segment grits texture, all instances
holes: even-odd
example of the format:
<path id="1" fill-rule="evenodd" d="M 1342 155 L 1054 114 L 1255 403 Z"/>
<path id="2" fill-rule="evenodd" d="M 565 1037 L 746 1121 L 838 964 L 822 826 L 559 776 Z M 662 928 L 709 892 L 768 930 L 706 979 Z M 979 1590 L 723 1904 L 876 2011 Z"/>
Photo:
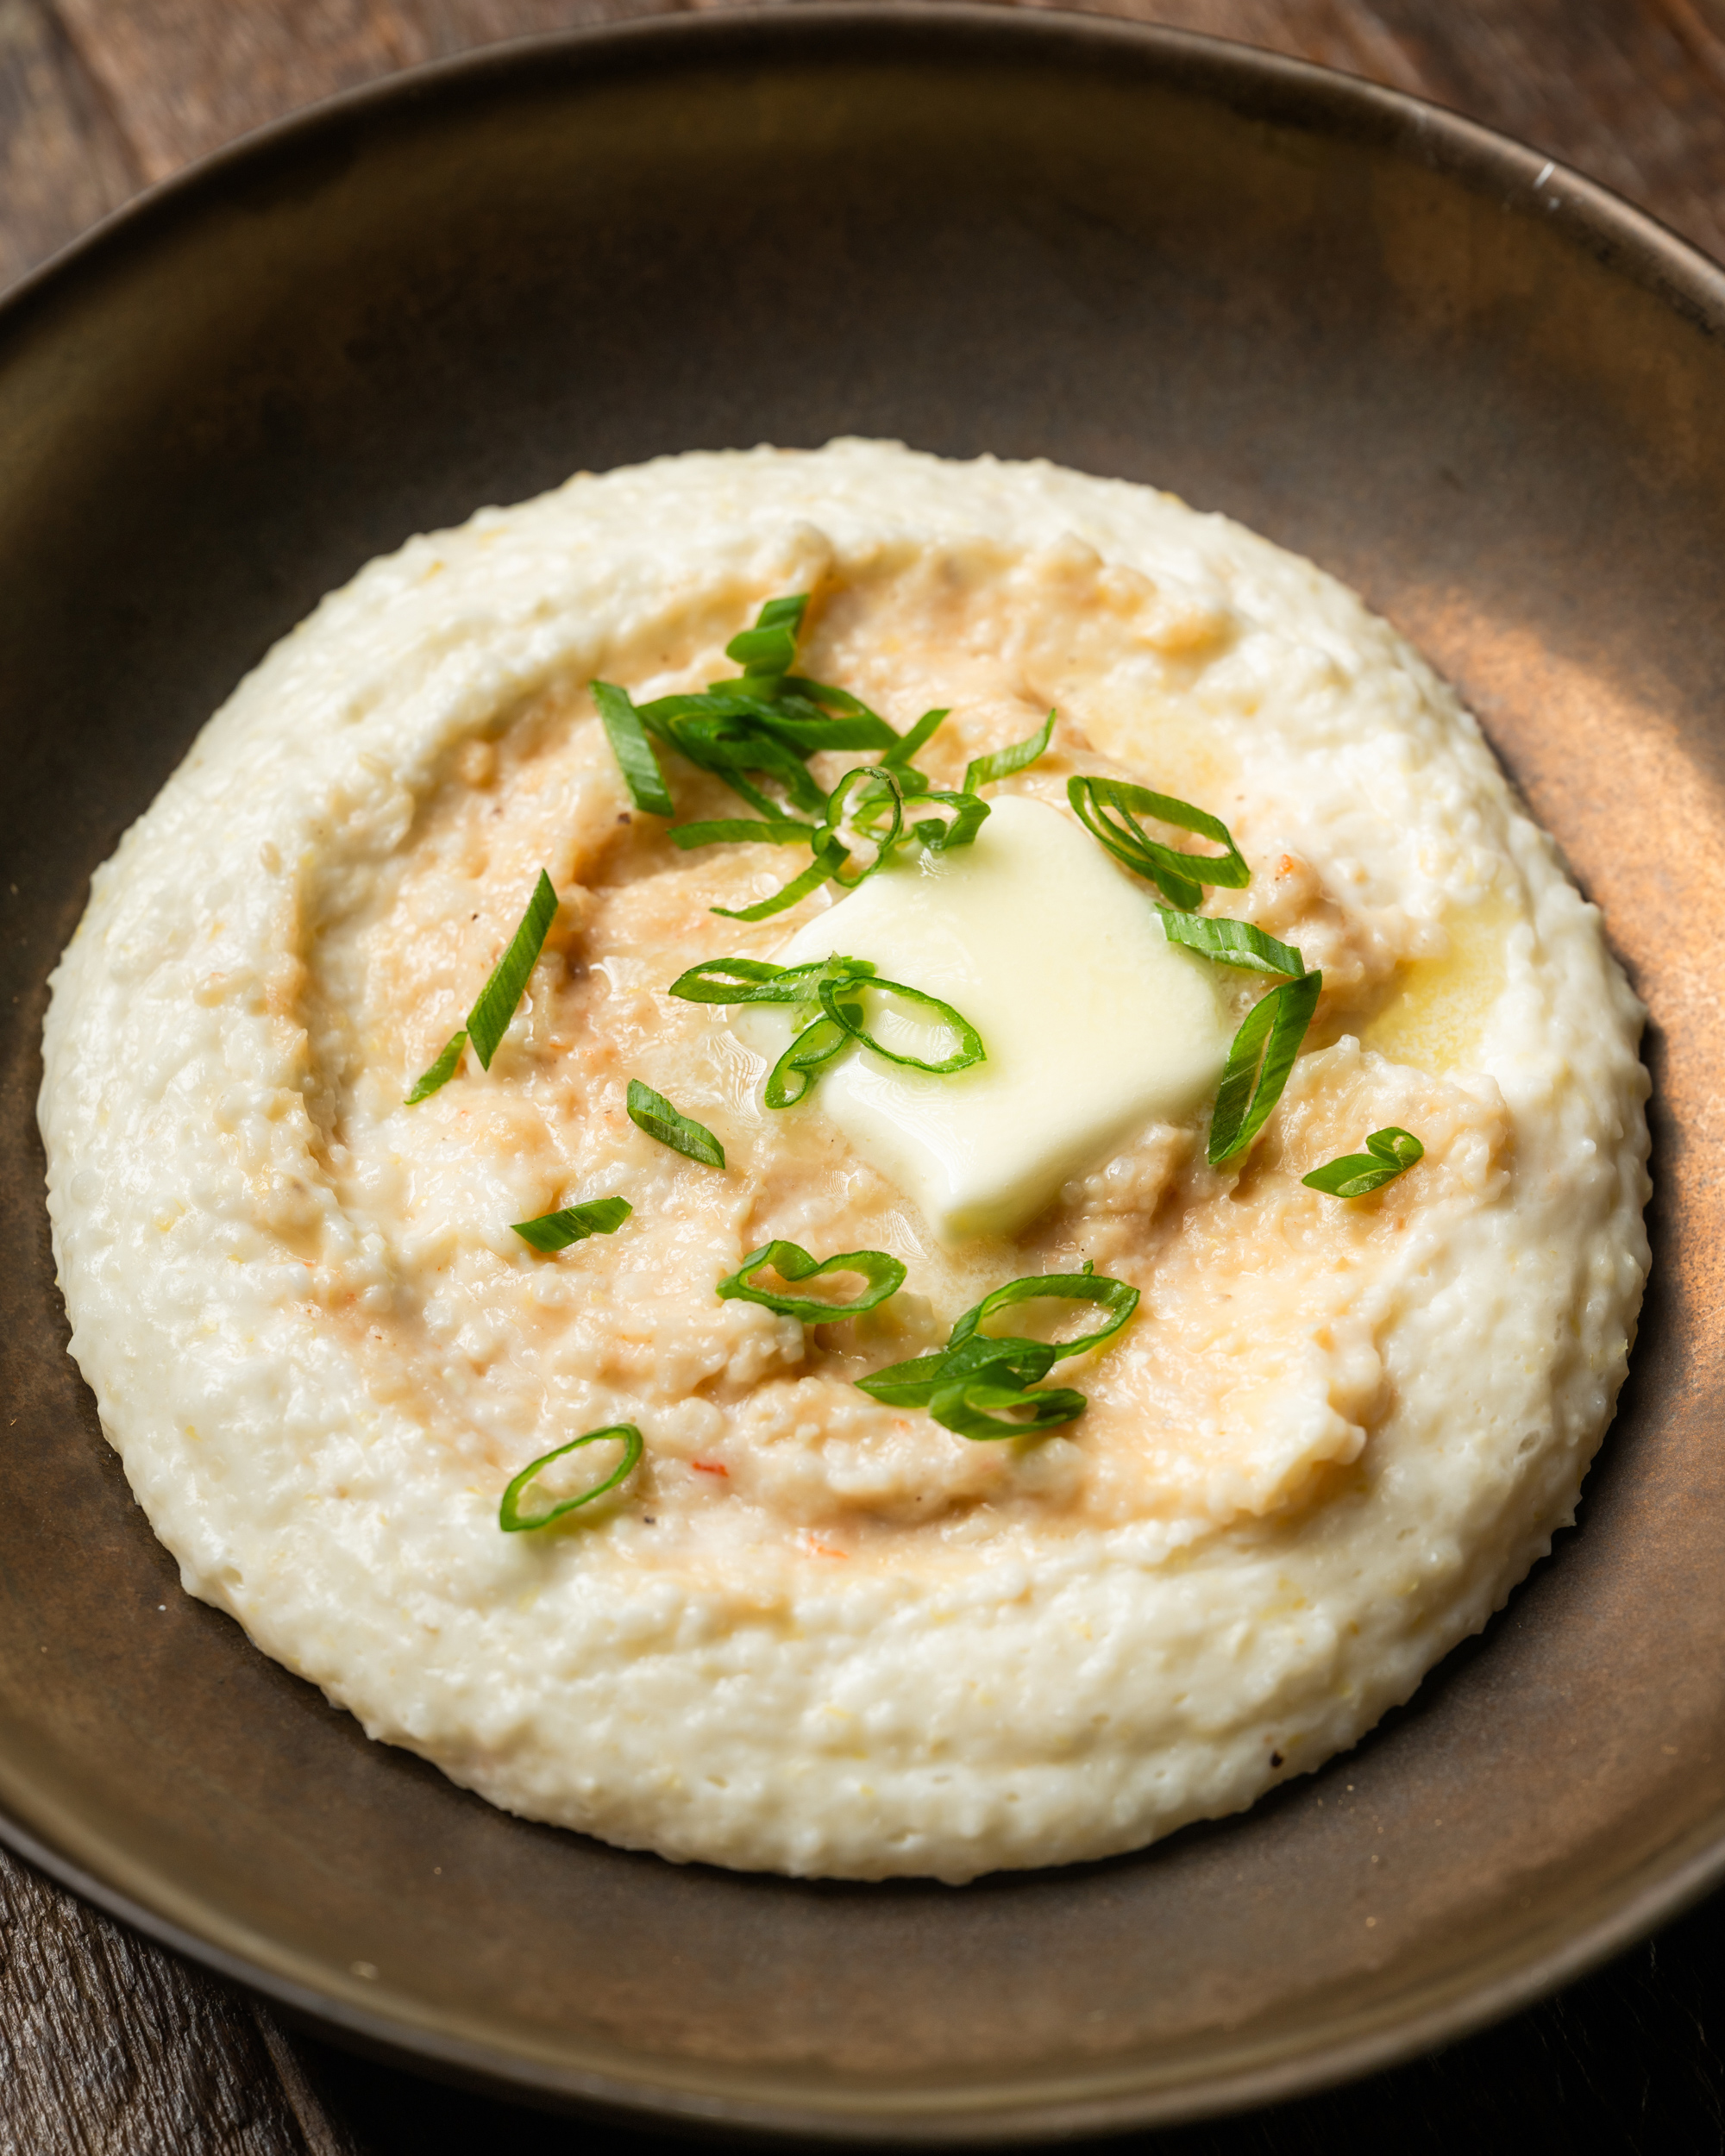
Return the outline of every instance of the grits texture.
<path id="1" fill-rule="evenodd" d="M 141 1506 L 198 1594 L 363 1722 L 505 1808 L 681 1858 L 822 1876 L 944 1877 L 1101 1856 L 1235 1808 L 1355 1740 L 1498 1606 L 1568 1519 L 1623 1376 L 1647 1265 L 1641 1012 L 1548 842 L 1518 809 L 1470 717 L 1398 636 L 1314 567 L 1171 498 L 1039 465 L 958 464 L 850 441 L 818 453 L 693 454 L 607 474 L 410 543 L 330 597 L 243 682 L 94 882 L 90 908 L 54 978 L 41 1106 L 56 1248 L 78 1360 Z M 1208 904 L 1298 943 L 1326 994 L 1282 1103 L 1245 1163 L 1207 1167 L 1203 1125 L 1146 1124 L 1023 1231 L 953 1249 L 809 1106 L 773 1116 L 759 1105 L 762 1062 L 718 1010 L 667 1000 L 664 985 L 699 956 L 773 956 L 830 899 L 751 926 L 716 917 L 783 881 L 790 849 L 729 845 L 680 855 L 629 801 L 586 694 L 595 675 L 646 696 L 704 684 L 764 598 L 814 592 L 799 663 L 906 725 L 936 703 L 954 713 L 922 761 L 938 785 L 1060 708 L 1052 753 L 1007 787 L 1063 807 L 1068 773 L 1120 771 L 1225 818 L 1254 876 Z M 1112 1347 L 1057 1366 L 1091 1407 L 1042 1444 L 974 1444 L 856 1391 L 856 1376 L 930 1348 L 993 1285 L 1088 1259 L 1143 1289 L 1140 1314 Z M 768 1237 L 903 1257 L 907 1288 L 868 1319 L 808 1328 L 712 1290 Z M 492 1064 L 404 1106 L 507 941 L 542 865 L 561 907 L 524 1004 Z M 498 1531 L 503 1484 L 553 1445 L 619 1420 L 641 1425 L 648 1457 L 615 1496 L 537 1535 Z M 1376 1197 L 1340 1203 L 1299 1179 L 1384 1123 L 1416 1131 L 1427 1158 Z M 637 1075 L 722 1138 L 723 1173 L 656 1145 L 622 1112 Z M 636 1208 L 623 1230 L 542 1257 L 508 1224 L 612 1193 Z M 735 812 L 716 781 L 664 758 L 683 817 Z M 1236 1018 L 1265 984 L 1226 975 Z"/>

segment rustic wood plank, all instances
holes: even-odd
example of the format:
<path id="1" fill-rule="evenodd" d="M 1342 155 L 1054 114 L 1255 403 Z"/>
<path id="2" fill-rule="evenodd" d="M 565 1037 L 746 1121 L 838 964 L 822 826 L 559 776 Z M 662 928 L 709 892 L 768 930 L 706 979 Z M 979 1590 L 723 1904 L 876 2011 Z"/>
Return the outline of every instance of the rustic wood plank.
<path id="1" fill-rule="evenodd" d="M 142 184 L 135 152 L 85 72 L 46 0 L 0 0 L 0 290 L 125 200 Z"/>
<path id="2" fill-rule="evenodd" d="M 1088 0 L 1095 11 L 1229 36 L 1350 72 L 1430 98 L 1527 141 L 1649 210 L 1717 258 L 1725 259 L 1725 0 Z"/>
<path id="3" fill-rule="evenodd" d="M 1241 39 L 1433 97 L 1524 138 L 1630 196 L 1716 254 L 1725 254 L 1725 0 L 1092 0 L 1101 11 Z M 60 12 L 90 79 L 100 85 L 147 178 L 160 178 L 238 134 L 319 96 L 495 39 L 660 10 L 690 0 L 295 0 L 289 6 L 246 0 L 57 0 Z"/>
<path id="4" fill-rule="evenodd" d="M 299 2123 L 249 2002 L 241 1995 L 108 1921 L 0 1851 L 0 2156 L 142 2156 L 156 2150 L 177 2156 L 354 2156 L 310 2103 L 309 2134 Z"/>

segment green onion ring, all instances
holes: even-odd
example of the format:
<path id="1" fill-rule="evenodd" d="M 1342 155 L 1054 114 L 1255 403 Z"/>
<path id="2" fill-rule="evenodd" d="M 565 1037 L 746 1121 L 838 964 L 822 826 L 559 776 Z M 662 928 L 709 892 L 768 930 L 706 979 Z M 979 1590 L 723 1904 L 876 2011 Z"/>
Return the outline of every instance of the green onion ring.
<path id="1" fill-rule="evenodd" d="M 776 1238 L 747 1256 L 735 1274 L 719 1283 L 717 1292 L 721 1299 L 742 1299 L 812 1325 L 835 1321 L 871 1310 L 896 1293 L 907 1275 L 903 1262 L 881 1250 L 844 1252 L 820 1261 L 794 1243 Z M 855 1272 L 869 1283 L 862 1295 L 847 1303 L 829 1303 L 817 1299 L 781 1294 L 753 1286 L 749 1275 L 770 1265 L 786 1281 L 795 1282 L 836 1272 Z"/>
<path id="2" fill-rule="evenodd" d="M 528 1532 L 545 1526 L 574 1509 L 589 1503 L 624 1481 L 643 1457 L 643 1441 L 639 1429 L 630 1423 L 598 1428 L 538 1457 L 515 1476 L 505 1488 L 499 1505 L 499 1526 L 505 1532 Z M 586 1492 L 555 1503 L 550 1510 L 536 1516 L 523 1516 L 519 1502 L 530 1482 L 547 1466 L 570 1452 L 604 1439 L 620 1439 L 625 1447 L 623 1460 L 610 1476 Z"/>
<path id="3" fill-rule="evenodd" d="M 823 979 L 818 990 L 821 1006 L 825 1014 L 863 1045 L 894 1064 L 937 1075 L 949 1075 L 986 1060 L 986 1051 L 977 1030 L 950 1005 L 925 992 L 871 975 L 865 979 L 841 974 Z M 875 988 L 928 1008 L 958 1036 L 961 1047 L 944 1060 L 932 1062 L 902 1055 L 886 1048 L 862 1025 L 857 1005 L 842 1006 L 836 1000 L 846 988 Z"/>

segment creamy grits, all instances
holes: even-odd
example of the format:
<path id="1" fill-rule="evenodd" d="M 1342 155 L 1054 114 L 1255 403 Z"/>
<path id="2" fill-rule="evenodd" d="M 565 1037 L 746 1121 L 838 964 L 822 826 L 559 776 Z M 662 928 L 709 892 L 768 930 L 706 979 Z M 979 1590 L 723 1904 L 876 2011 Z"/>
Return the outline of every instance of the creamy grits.
<path id="1" fill-rule="evenodd" d="M 691 454 L 596 477 L 407 544 L 330 597 L 242 683 L 106 866 L 54 980 L 40 1111 L 72 1345 L 136 1495 L 185 1583 L 364 1724 L 505 1808 L 680 1859 L 854 1878 L 976 1873 L 1100 1857 L 1239 1808 L 1353 1742 L 1501 1603 L 1570 1516 L 1623 1377 L 1647 1262 L 1641 1016 L 1600 930 L 1451 693 L 1393 631 L 1317 567 L 1162 493 L 1039 465 L 946 462 L 889 444 L 841 441 L 819 452 Z M 1045 752 L 976 791 L 991 806 L 969 849 L 902 853 L 848 893 L 829 881 L 778 914 L 737 920 L 811 861 L 806 844 L 674 844 L 628 787 L 590 685 L 618 684 L 639 705 L 732 676 L 724 647 L 772 600 L 806 593 L 796 671 L 850 693 L 900 733 L 948 708 L 916 761 L 934 790 L 1057 717 Z M 1211 1125 L 1228 1044 L 1271 981 L 1170 944 L 1157 888 L 1096 844 L 1068 795 L 1087 776 L 1152 787 L 1225 824 L 1251 874 L 1201 905 L 1295 949 L 1322 987 L 1279 1100 L 1250 1146 L 1213 1166 Z M 1089 1266 L 1141 1297 L 1118 1333 L 1052 1369 L 1085 1404 L 1058 1427 L 991 1443 L 857 1388 L 884 1366 L 940 1354 L 956 1320 L 1007 1282 Z M 853 1043 L 793 1107 L 764 1105 L 787 1018 L 670 996 L 685 969 L 724 956 L 787 968 L 840 951 L 956 1006 L 995 1053 L 956 1076 L 921 1075 Z M 897 1260 L 904 1284 L 860 1317 L 809 1323 L 718 1288 L 773 1241 Z M 533 1462 L 599 1427 L 637 1427 L 643 1457 L 604 1496 L 531 1532 L 501 1530 L 503 1492 Z M 508 945 L 543 869 L 555 918 L 496 1053 L 409 1103 Z M 1414 1133 L 1423 1156 L 1368 1195 L 1338 1199 L 1302 1180 L 1385 1127 Z M 681 1154 L 630 1119 L 629 1081 L 649 1086 L 723 1145 L 723 1168 Z M 680 821 L 750 815 L 718 774 L 660 749 Z M 618 1195 L 623 1224 L 547 1251 L 515 1225 Z M 544 1470 L 550 1496 L 619 1463 L 606 1440 Z M 818 748 L 806 763 L 819 790 L 874 755 Z M 1034 1336 L 1090 1330 L 1088 1307 Z"/>

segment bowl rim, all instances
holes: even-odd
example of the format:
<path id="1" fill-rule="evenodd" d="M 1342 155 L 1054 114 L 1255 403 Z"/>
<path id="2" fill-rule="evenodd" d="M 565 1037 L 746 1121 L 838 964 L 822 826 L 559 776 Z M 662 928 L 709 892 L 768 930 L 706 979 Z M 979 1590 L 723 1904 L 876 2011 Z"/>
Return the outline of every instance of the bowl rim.
<path id="1" fill-rule="evenodd" d="M 297 2021 L 370 2056 L 521 2103 L 602 2113 L 620 2122 L 897 2144 L 1024 2143 L 1216 2117 L 1306 2095 L 1410 2059 L 1529 2006 L 1634 1944 L 1725 1882 L 1725 1815 L 1647 1861 L 1614 1897 L 1583 1907 L 1557 1934 L 1528 1938 L 1526 1951 L 1432 1985 L 1427 2003 L 1389 2021 L 1374 2018 L 1305 2048 L 1243 2046 L 1238 2064 L 1220 2059 L 1202 2080 L 1159 2087 L 1126 2072 L 1096 2073 L 1090 2089 L 994 2093 L 971 2084 L 872 2102 L 848 2086 L 832 2104 L 810 2103 L 806 2087 L 774 2095 L 764 2068 L 758 2095 L 701 2075 L 605 2073 L 536 2059 L 312 1986 L 187 1925 L 43 1838 L 0 1789 L 0 1844 L 72 1892 L 185 1959 L 262 1995 Z M 274 152 L 307 147 L 325 133 L 461 85 L 524 74 L 542 60 L 662 48 L 662 60 L 756 43 L 768 60 L 860 32 L 889 41 L 984 39 L 1153 56 L 1192 93 L 1194 74 L 1217 94 L 1278 92 L 1289 106 L 1505 200 L 1540 195 L 1601 264 L 1649 291 L 1706 335 L 1725 344 L 1725 268 L 1656 217 L 1557 159 L 1442 105 L 1364 78 L 1232 39 L 1028 0 L 805 0 L 796 7 L 726 3 L 706 12 L 660 14 L 498 41 L 395 72 L 316 101 L 235 138 L 129 198 L 0 292 L 0 344 L 79 274 L 94 274 L 180 207 L 219 191 L 230 174 Z"/>

